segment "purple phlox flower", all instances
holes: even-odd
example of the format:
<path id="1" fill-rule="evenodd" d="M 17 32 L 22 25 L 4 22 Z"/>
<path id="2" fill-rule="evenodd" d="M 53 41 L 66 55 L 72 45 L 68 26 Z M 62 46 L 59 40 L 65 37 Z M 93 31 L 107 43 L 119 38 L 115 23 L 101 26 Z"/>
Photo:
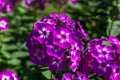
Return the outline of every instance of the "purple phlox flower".
<path id="1" fill-rule="evenodd" d="M 65 28 L 60 28 L 56 30 L 54 30 L 53 35 L 53 42 L 54 44 L 59 46 L 63 48 L 69 48 L 71 44 L 75 43 L 74 42 L 74 38 L 73 38 L 71 33 L 70 30 L 64 27 Z"/>
<path id="2" fill-rule="evenodd" d="M 110 80 L 119 80 L 120 78 L 120 62 L 117 62 L 113 64 L 112 67 L 112 72 L 110 76 Z"/>
<path id="3" fill-rule="evenodd" d="M 77 23 L 79 27 L 80 31 L 79 29 L 79 33 L 81 34 L 81 36 L 88 40 L 90 39 L 89 35 L 86 33 L 81 24 L 78 20 Z"/>
<path id="4" fill-rule="evenodd" d="M 117 37 L 113 36 L 109 36 L 109 42 L 112 44 L 113 48 L 117 50 L 117 54 L 118 52 L 120 55 L 120 41 Z"/>
<path id="5" fill-rule="evenodd" d="M 35 47 L 36 46 L 40 45 L 40 43 L 36 40 L 33 38 L 33 32 L 31 32 L 31 33 L 26 39 L 26 47 L 27 45 L 28 49 L 31 49 Z"/>
<path id="6" fill-rule="evenodd" d="M 56 27 L 60 27 L 64 26 L 72 30 L 73 29 L 75 29 L 76 25 L 74 21 L 66 14 L 64 13 L 60 13 L 59 15 L 54 13 L 49 15 L 51 16 L 50 17 L 57 21 L 58 21 L 58 23 Z"/>
<path id="7" fill-rule="evenodd" d="M 96 60 L 93 64 L 94 67 L 93 68 L 94 72 L 99 76 L 109 76 L 111 73 L 112 72 L 111 67 L 111 63 L 109 62 L 102 63 L 98 63 Z"/>
<path id="8" fill-rule="evenodd" d="M 107 41 L 107 38 L 102 38 L 100 39 L 96 38 L 92 40 L 88 43 L 88 47 L 91 48 L 92 48 L 97 45 L 101 45 L 104 41 Z"/>
<path id="9" fill-rule="evenodd" d="M 6 8 L 6 12 L 11 13 L 13 11 L 13 7 L 14 8 L 17 1 L 18 0 L 9 0 L 11 1 L 7 2 Z"/>
<path id="10" fill-rule="evenodd" d="M 17 0 L 7 0 L 9 1 L 5 0 L 0 0 L 0 5 L 3 5 L 1 6 L 0 7 L 0 12 L 4 13 L 8 13 L 12 12 L 13 9 L 16 4 Z"/>
<path id="11" fill-rule="evenodd" d="M 74 72 L 78 69 L 80 61 L 81 60 L 77 60 L 75 61 L 70 61 L 68 64 L 68 66 L 71 70 L 72 68 L 73 73 Z"/>
<path id="12" fill-rule="evenodd" d="M 8 29 L 10 25 L 9 21 L 5 18 L 4 17 L 0 17 L 0 31 L 3 31 L 8 30 Z"/>
<path id="13" fill-rule="evenodd" d="M 68 73 L 64 73 L 62 77 L 62 80 L 77 80 L 76 76 L 74 74 Z"/>
<path id="14" fill-rule="evenodd" d="M 78 77 L 77 76 L 77 80 L 90 80 L 88 76 L 87 75 L 77 71 L 76 73 Z"/>
<path id="15" fill-rule="evenodd" d="M 0 13 L 6 12 L 3 10 L 5 10 L 7 2 L 5 1 L 7 0 L 0 0 Z"/>
<path id="16" fill-rule="evenodd" d="M 36 22 L 34 25 L 34 33 L 33 34 L 35 39 L 38 40 L 39 43 L 44 44 L 48 41 L 51 40 L 52 34 L 52 32 L 53 28 L 49 25 L 44 24 L 39 22 Z"/>
<path id="17" fill-rule="evenodd" d="M 116 58 L 116 55 L 113 48 L 109 46 L 101 45 L 96 45 L 92 50 L 92 52 L 91 53 L 94 58 L 96 58 L 99 63 L 113 60 Z"/>
<path id="18" fill-rule="evenodd" d="M 51 12 L 50 17 L 55 19 L 56 18 L 57 19 L 59 15 L 56 13 L 52 13 Z"/>
<path id="19" fill-rule="evenodd" d="M 43 46 L 42 44 L 38 46 L 35 46 L 31 49 L 29 49 L 30 60 L 34 63 L 42 66 L 46 65 L 49 60 L 49 57 L 46 52 L 46 48 L 44 44 Z"/>
<path id="20" fill-rule="evenodd" d="M 1 12 L 1 9 L 5 7 L 6 3 L 7 3 L 6 0 L 0 0 L 0 6 L 1 4 L 0 9 Z"/>
<path id="21" fill-rule="evenodd" d="M 80 59 L 81 51 L 83 50 L 84 46 L 83 46 L 82 42 L 76 42 L 73 44 L 71 44 L 71 49 L 70 47 L 69 53 L 71 57 L 71 60 L 75 60 L 74 61 L 78 59 L 79 57 Z"/>
<path id="22" fill-rule="evenodd" d="M 15 71 L 11 70 L 5 70 L 7 71 L 0 72 L 0 80 L 19 80 L 18 77 L 17 73 Z"/>
<path id="23" fill-rule="evenodd" d="M 66 51 L 66 49 L 64 49 L 59 46 L 55 45 L 51 42 L 49 42 L 46 44 L 47 48 L 47 54 L 51 56 L 54 56 L 56 58 L 60 58 L 64 56 Z"/>
<path id="24" fill-rule="evenodd" d="M 53 18 L 48 17 L 44 17 L 40 22 L 46 24 L 48 24 L 53 26 L 54 29 L 55 27 L 58 23 L 58 20 Z"/>
<path id="25" fill-rule="evenodd" d="M 48 63 L 48 67 L 52 70 L 55 71 L 59 71 L 63 69 L 65 67 L 66 63 L 67 60 L 65 56 L 61 57 L 63 58 L 59 58 L 51 57 Z"/>
<path id="26" fill-rule="evenodd" d="M 81 59 L 81 55 L 82 51 L 81 53 L 82 49 L 82 44 L 81 46 L 79 42 L 75 42 L 77 43 L 72 44 L 70 49 L 69 52 L 70 56 L 70 60 L 69 65 L 68 63 L 70 70 L 71 68 L 74 73 L 79 66 L 79 64 Z"/>
<path id="27" fill-rule="evenodd" d="M 63 22 L 66 27 L 70 29 L 73 28 L 71 29 L 75 29 L 75 25 L 76 26 L 74 21 L 70 18 L 71 17 L 64 13 L 61 13 L 58 17 L 61 22 Z"/>
<path id="28" fill-rule="evenodd" d="M 26 6 L 28 9 L 32 7 L 31 6 L 38 0 L 24 0 L 24 2 Z"/>

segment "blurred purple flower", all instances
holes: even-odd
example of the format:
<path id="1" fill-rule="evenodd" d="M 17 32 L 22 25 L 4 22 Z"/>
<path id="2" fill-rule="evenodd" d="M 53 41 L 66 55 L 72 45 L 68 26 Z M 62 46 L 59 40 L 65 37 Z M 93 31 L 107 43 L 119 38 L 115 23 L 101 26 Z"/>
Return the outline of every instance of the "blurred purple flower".
<path id="1" fill-rule="evenodd" d="M 69 48 L 70 46 L 70 45 L 74 43 L 74 38 L 73 38 L 71 33 L 69 29 L 62 27 L 64 28 L 60 28 L 56 30 L 54 30 L 53 35 L 53 42 L 54 44 L 59 46 L 63 48 Z"/>
<path id="2" fill-rule="evenodd" d="M 59 58 L 51 57 L 50 56 L 50 60 L 48 62 L 48 66 L 51 70 L 55 71 L 59 71 L 63 69 L 66 65 L 66 62 L 67 60 L 65 56 L 62 56 L 64 57 L 57 59 Z"/>
<path id="3" fill-rule="evenodd" d="M 5 18 L 4 17 L 0 17 L 0 31 L 3 31 L 8 30 L 8 29 L 10 25 L 9 21 Z"/>
<path id="4" fill-rule="evenodd" d="M 0 7 L 0 13 L 11 13 L 12 12 L 14 7 L 15 7 L 17 0 L 0 0 L 0 5 L 3 5 L 1 6 Z"/>
<path id="5" fill-rule="evenodd" d="M 99 63 L 113 60 L 116 58 L 116 54 L 114 53 L 114 49 L 112 47 L 104 45 L 97 45 L 92 49 L 92 53 L 91 53 L 94 58 L 96 58 Z"/>
<path id="6" fill-rule="evenodd" d="M 120 78 L 120 62 L 119 61 L 115 63 L 112 65 L 112 72 L 109 78 L 111 80 L 119 80 Z"/>
<path id="7" fill-rule="evenodd" d="M 62 80 L 77 80 L 76 76 L 74 74 L 68 73 L 64 73 L 62 77 Z"/>
<path id="8" fill-rule="evenodd" d="M 46 44 L 47 48 L 47 54 L 51 56 L 53 56 L 57 58 L 61 58 L 65 55 L 66 49 L 61 48 L 60 46 L 54 45 L 52 44 L 54 43 L 48 43 Z"/>
<path id="9" fill-rule="evenodd" d="M 5 70 L 7 71 L 0 72 L 0 80 L 19 80 L 18 77 L 17 73 L 15 71 L 11 70 Z"/>
<path id="10" fill-rule="evenodd" d="M 76 73 L 78 77 L 77 76 L 77 80 L 90 80 L 88 76 L 87 75 L 77 71 Z"/>
<path id="11" fill-rule="evenodd" d="M 116 49 L 118 54 L 120 54 L 120 41 L 117 37 L 113 36 L 109 36 L 109 41 L 112 45 L 113 48 Z"/>
<path id="12" fill-rule="evenodd" d="M 52 38 L 49 37 L 52 37 L 52 27 L 49 25 L 43 24 L 45 23 L 36 22 L 34 25 L 34 30 L 33 34 L 34 38 L 38 40 L 40 42 L 38 43 L 44 44 Z"/>

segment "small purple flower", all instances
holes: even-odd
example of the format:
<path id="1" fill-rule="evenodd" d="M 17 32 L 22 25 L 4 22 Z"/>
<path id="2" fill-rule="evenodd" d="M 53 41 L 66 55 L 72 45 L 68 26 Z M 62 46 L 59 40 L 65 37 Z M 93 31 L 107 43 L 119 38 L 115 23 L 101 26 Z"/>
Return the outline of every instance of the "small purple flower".
<path id="1" fill-rule="evenodd" d="M 76 73 L 78 77 L 76 78 L 79 80 L 90 80 L 88 76 L 87 75 L 77 71 Z"/>
<path id="2" fill-rule="evenodd" d="M 17 0 L 0 0 L 0 5 L 3 5 L 1 6 L 0 7 L 0 13 L 8 13 L 12 12 L 12 11 L 16 4 Z"/>
<path id="3" fill-rule="evenodd" d="M 26 46 L 30 49 L 34 48 L 34 47 L 39 45 L 39 42 L 33 38 L 33 31 L 26 39 Z"/>
<path id="4" fill-rule="evenodd" d="M 33 63 L 37 64 L 42 66 L 47 65 L 48 60 L 49 62 L 49 57 L 46 52 L 46 48 L 45 45 L 41 45 L 43 44 L 36 46 L 33 47 L 35 48 L 29 49 L 30 58 Z"/>
<path id="5" fill-rule="evenodd" d="M 62 27 L 64 28 L 60 28 L 56 30 L 54 30 L 53 35 L 53 42 L 54 44 L 59 46 L 63 48 L 69 48 L 72 43 L 73 45 L 74 40 L 73 39 L 75 38 L 72 38 L 72 35 L 69 29 Z"/>
<path id="6" fill-rule="evenodd" d="M 0 9 L 0 10 L 5 7 L 6 4 L 6 0 L 0 0 L 0 6 L 1 4 Z"/>
<path id="7" fill-rule="evenodd" d="M 51 40 L 52 34 L 52 32 L 53 28 L 49 25 L 44 24 L 39 22 L 36 22 L 34 25 L 34 29 L 33 36 L 34 34 L 34 39 L 38 40 L 41 44 L 45 44 L 47 41 Z"/>
<path id="8" fill-rule="evenodd" d="M 18 77 L 17 73 L 15 71 L 11 70 L 5 70 L 7 71 L 0 72 L 0 80 L 19 80 Z"/>
<path id="9" fill-rule="evenodd" d="M 64 73 L 62 77 L 62 80 L 77 80 L 76 76 L 74 74 L 68 73 Z"/>
<path id="10" fill-rule="evenodd" d="M 73 73 L 74 72 L 78 69 L 80 61 L 81 60 L 78 60 L 74 61 L 70 61 L 68 64 L 69 68 L 72 69 Z"/>
<path id="11" fill-rule="evenodd" d="M 112 72 L 110 76 L 110 79 L 113 80 L 119 80 L 120 78 L 120 66 L 119 62 L 117 63 L 112 65 Z"/>
<path id="12" fill-rule="evenodd" d="M 0 31 L 3 31 L 8 30 L 9 26 L 10 26 L 9 21 L 5 18 L 4 17 L 0 17 Z"/>
<path id="13" fill-rule="evenodd" d="M 31 6 L 37 1 L 35 0 L 24 0 L 24 2 L 26 6 L 28 9 L 32 7 Z"/>
<path id="14" fill-rule="evenodd" d="M 112 70 L 111 71 L 111 66 L 110 62 L 100 63 L 98 63 L 97 61 L 93 63 L 93 67 L 94 65 L 93 69 L 95 73 L 99 76 L 109 76 L 111 74 Z"/>
<path id="15" fill-rule="evenodd" d="M 69 53 L 71 57 L 71 62 L 73 60 L 74 61 L 79 60 L 81 53 L 82 49 L 83 51 L 84 45 L 82 44 L 83 42 L 82 41 L 80 42 L 75 42 L 75 43 L 71 45 L 71 47 L 69 51 Z"/>
<path id="16" fill-rule="evenodd" d="M 107 38 L 99 38 L 101 39 L 96 38 L 92 40 L 88 43 L 89 48 L 93 48 L 97 45 L 101 45 L 104 41 L 107 41 Z"/>
<path id="17" fill-rule="evenodd" d="M 47 48 L 47 54 L 51 56 L 53 56 L 57 58 L 60 58 L 64 56 L 66 51 L 67 50 L 60 47 L 61 46 L 54 45 L 50 43 L 48 43 L 46 44 Z"/>
<path id="18" fill-rule="evenodd" d="M 6 8 L 6 12 L 11 13 L 13 11 L 13 7 L 14 8 L 17 1 L 18 0 L 9 0 L 11 1 L 7 2 Z"/>
<path id="19" fill-rule="evenodd" d="M 48 66 L 51 70 L 55 71 L 59 71 L 63 69 L 65 67 L 66 63 L 66 57 L 64 55 L 63 57 L 59 59 L 54 57 L 52 57 L 49 59 Z"/>
<path id="20" fill-rule="evenodd" d="M 114 49 L 112 47 L 103 45 L 96 45 L 93 49 L 91 55 L 92 53 L 92 56 L 96 58 L 99 63 L 113 60 L 116 58 L 116 54 L 114 53 Z"/>

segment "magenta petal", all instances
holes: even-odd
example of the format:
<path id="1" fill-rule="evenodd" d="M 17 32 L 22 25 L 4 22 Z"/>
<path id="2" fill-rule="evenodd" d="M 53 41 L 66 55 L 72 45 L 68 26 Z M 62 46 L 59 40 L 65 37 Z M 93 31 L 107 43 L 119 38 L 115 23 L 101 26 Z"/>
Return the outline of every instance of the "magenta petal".
<path id="1" fill-rule="evenodd" d="M 3 31 L 8 30 L 8 29 L 10 25 L 7 19 L 3 17 L 0 17 L 0 31 Z"/>

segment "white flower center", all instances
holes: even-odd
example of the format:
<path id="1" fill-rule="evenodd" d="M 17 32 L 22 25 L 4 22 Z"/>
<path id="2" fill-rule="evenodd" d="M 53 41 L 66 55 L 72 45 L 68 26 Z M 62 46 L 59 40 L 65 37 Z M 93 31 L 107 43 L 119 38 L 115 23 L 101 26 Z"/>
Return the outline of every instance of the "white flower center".
<path id="1" fill-rule="evenodd" d="M 71 34 L 67 33 L 63 32 L 65 31 L 61 31 L 59 35 L 57 35 L 57 38 L 61 39 L 60 42 L 60 43 L 69 42 L 69 35 Z"/>
<path id="2" fill-rule="evenodd" d="M 39 31 L 40 37 L 41 38 L 45 38 L 43 39 L 47 38 L 50 33 L 50 31 L 44 27 L 43 27 L 41 31 Z"/>
<path id="3" fill-rule="evenodd" d="M 7 76 L 3 75 L 2 78 L 2 80 L 9 80 L 9 76 Z"/>
<path id="4" fill-rule="evenodd" d="M 0 20 L 0 27 L 5 28 L 7 24 L 3 19 L 1 22 Z"/>

